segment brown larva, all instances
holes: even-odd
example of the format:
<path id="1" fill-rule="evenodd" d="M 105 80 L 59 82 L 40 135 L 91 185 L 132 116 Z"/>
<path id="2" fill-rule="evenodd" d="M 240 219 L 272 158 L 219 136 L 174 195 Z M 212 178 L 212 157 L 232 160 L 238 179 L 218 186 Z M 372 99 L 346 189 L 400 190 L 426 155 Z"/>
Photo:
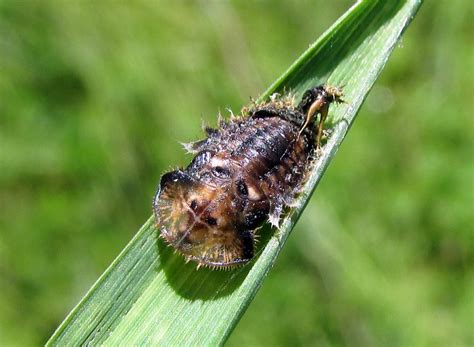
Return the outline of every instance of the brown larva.
<path id="1" fill-rule="evenodd" d="M 339 88 L 319 86 L 307 90 L 299 104 L 294 106 L 293 97 L 276 98 L 243 110 L 242 115 L 225 122 L 221 121 L 218 129 L 206 128 L 206 139 L 185 146 L 195 157 L 186 169 L 181 169 L 163 174 L 153 205 L 154 212 L 161 237 L 187 259 L 197 262 L 198 266 L 208 266 L 214 268 L 229 268 L 246 263 L 254 257 L 255 230 L 266 220 L 277 227 L 283 208 L 291 203 L 300 189 L 314 153 L 320 144 L 324 121 L 327 115 L 329 106 L 332 102 L 342 102 L 342 92 Z"/>

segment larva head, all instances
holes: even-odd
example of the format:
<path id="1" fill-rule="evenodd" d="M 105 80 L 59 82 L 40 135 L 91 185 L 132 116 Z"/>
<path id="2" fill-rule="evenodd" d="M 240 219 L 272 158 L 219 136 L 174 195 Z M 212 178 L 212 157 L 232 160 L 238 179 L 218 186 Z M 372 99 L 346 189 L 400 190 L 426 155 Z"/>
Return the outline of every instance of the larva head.
<path id="1" fill-rule="evenodd" d="M 246 230 L 242 231 L 235 217 L 236 212 L 226 186 L 213 186 L 200 182 L 183 171 L 177 170 L 166 174 L 162 177 L 159 190 L 155 197 L 154 204 L 154 211 L 161 237 L 187 259 L 195 261 L 200 265 L 219 268 L 226 268 L 248 262 L 253 256 L 253 234 Z"/>
<path id="2" fill-rule="evenodd" d="M 325 103 L 329 104 L 333 102 L 340 103 L 344 103 L 342 89 L 338 87 L 326 85 L 321 85 L 307 90 L 304 94 L 300 103 L 298 107 L 305 115 L 313 103 L 319 99 L 324 99 Z"/>

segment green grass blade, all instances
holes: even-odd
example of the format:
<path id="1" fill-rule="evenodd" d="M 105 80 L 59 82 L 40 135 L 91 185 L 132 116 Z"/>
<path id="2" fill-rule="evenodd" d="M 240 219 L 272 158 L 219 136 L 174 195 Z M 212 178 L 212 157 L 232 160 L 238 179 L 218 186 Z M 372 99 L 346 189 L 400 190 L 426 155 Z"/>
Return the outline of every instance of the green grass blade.
<path id="1" fill-rule="evenodd" d="M 333 134 L 324 148 L 324 152 L 312 171 L 308 182 L 297 203 L 284 220 L 280 232 L 263 232 L 268 236 L 262 245 L 255 262 L 243 268 L 227 272 L 204 269 L 196 270 L 195 264 L 187 264 L 159 239 L 151 217 L 60 326 L 48 342 L 49 345 L 78 344 L 134 345 L 149 344 L 221 344 L 228 336 L 253 298 L 275 260 L 310 196 L 345 136 L 366 96 L 386 62 L 401 35 L 416 13 L 421 4 L 422 0 L 411 0 L 403 1 L 367 0 L 359 2 L 349 10 L 329 29 L 262 95 L 261 100 L 276 92 L 291 90 L 299 96 L 309 87 L 326 82 L 332 85 L 343 86 L 347 103 L 331 109 L 330 122 L 333 127 Z"/>

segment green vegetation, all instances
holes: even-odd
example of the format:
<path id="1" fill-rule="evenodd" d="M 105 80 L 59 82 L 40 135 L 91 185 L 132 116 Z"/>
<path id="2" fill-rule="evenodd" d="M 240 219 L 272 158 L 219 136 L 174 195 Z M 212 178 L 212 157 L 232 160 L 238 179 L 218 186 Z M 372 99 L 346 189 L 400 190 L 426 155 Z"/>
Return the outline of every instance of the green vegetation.
<path id="1" fill-rule="evenodd" d="M 197 271 L 194 263 L 188 264 L 161 240 L 157 240 L 157 232 L 152 217 L 60 326 L 49 341 L 48 345 L 80 344 L 107 345 L 189 345 L 220 344 L 226 340 L 261 285 L 313 191 L 338 148 L 363 101 L 389 56 L 403 31 L 417 12 L 421 2 L 414 0 L 401 4 L 382 1 L 365 0 L 350 9 L 307 50 L 267 91 L 260 99 L 268 98 L 272 94 L 286 89 L 296 93 L 298 100 L 307 88 L 327 82 L 337 86 L 344 85 L 344 98 L 349 101 L 339 108 L 331 109 L 333 132 L 309 177 L 303 192 L 282 222 L 277 233 L 267 228 L 261 231 L 260 254 L 249 266 L 225 273 L 204 269 Z"/>
<path id="2" fill-rule="evenodd" d="M 195 119 L 214 123 L 216 107 L 226 102 L 236 110 L 251 95 L 257 95 L 320 33 L 344 11 L 347 2 L 327 9 L 326 2 L 302 4 L 296 9 L 290 4 L 205 3 L 201 7 L 178 5 L 157 8 L 150 4 L 127 6 L 57 4 L 45 2 L 38 4 L 5 3 L 0 7 L 4 70 L 0 85 L 4 97 L 0 133 L 0 158 L 6 168 L 0 173 L 1 195 L 0 282 L 0 338 L 7 344 L 31 344 L 45 341 L 57 325 L 131 237 L 137 226 L 150 215 L 150 201 L 160 174 L 171 165 L 188 162 L 177 142 L 200 138 Z M 427 3 L 374 89 L 349 136 L 257 296 L 230 339 L 228 344 L 264 344 L 313 343 L 333 345 L 398 345 L 467 344 L 472 341 L 469 323 L 473 310 L 472 263 L 472 126 L 472 103 L 467 86 L 473 86 L 473 67 L 469 19 L 473 8 L 460 3 L 445 7 Z"/>

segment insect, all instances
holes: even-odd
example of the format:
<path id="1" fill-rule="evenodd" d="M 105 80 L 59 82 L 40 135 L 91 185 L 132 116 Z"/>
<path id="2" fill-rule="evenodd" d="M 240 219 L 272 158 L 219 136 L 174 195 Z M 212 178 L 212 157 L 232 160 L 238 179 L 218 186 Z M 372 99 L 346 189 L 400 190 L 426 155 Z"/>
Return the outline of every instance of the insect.
<path id="1" fill-rule="evenodd" d="M 162 177 L 153 204 L 154 213 L 161 237 L 187 260 L 195 261 L 200 266 L 227 269 L 249 262 L 253 257 L 258 228 L 266 220 L 278 228 L 280 217 L 285 207 L 291 204 L 302 185 L 316 150 L 320 147 L 323 126 L 330 104 L 343 102 L 341 89 L 327 86 L 317 86 L 306 91 L 297 106 L 292 96 L 274 97 L 270 100 L 242 110 L 242 114 L 227 121 L 220 120 L 218 129 L 205 128 L 206 138 L 200 141 L 184 145 L 186 150 L 196 156 L 186 168 L 166 173 Z"/>

